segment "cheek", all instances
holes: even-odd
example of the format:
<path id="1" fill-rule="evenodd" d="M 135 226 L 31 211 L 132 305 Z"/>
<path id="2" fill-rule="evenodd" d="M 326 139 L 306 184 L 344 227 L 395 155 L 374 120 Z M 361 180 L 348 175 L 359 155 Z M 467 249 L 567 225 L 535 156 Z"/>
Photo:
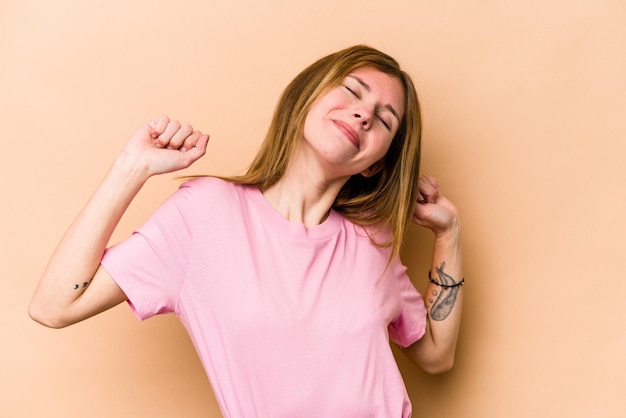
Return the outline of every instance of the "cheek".
<path id="1" fill-rule="evenodd" d="M 328 130 L 330 125 L 329 122 L 336 108 L 335 103 L 328 99 L 330 97 L 324 97 L 313 104 L 305 119 L 303 132 L 305 137 L 309 139 L 314 135 L 321 135 Z"/>
<path id="2" fill-rule="evenodd" d="M 394 137 L 388 137 L 390 136 L 386 135 L 377 140 L 376 143 L 376 151 L 375 153 L 378 158 L 379 159 L 384 157 L 387 153 L 391 145 L 393 138 Z"/>
<path id="3" fill-rule="evenodd" d="M 303 131 L 303 133 L 304 139 L 308 139 L 315 135 L 315 132 L 319 129 L 315 122 L 315 115 L 311 112 L 310 111 L 304 122 Z"/>
<path id="4" fill-rule="evenodd" d="M 323 101 L 319 101 L 315 102 L 309 110 L 306 117 L 304 125 L 305 133 L 309 129 L 317 129 L 317 128 L 325 116 L 326 113 Z"/>

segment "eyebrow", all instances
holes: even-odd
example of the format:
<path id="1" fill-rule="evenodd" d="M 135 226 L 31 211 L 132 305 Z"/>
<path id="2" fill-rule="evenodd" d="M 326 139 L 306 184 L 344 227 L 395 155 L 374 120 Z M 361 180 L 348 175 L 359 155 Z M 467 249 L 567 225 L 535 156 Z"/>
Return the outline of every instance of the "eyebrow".
<path id="1" fill-rule="evenodd" d="M 349 75 L 348 77 L 355 79 L 363 88 L 369 92 L 371 89 L 369 85 L 364 80 L 357 76 L 353 75 Z M 398 121 L 399 122 L 400 122 L 400 118 L 398 114 L 394 108 L 389 104 L 384 105 L 384 107 L 388 110 L 395 116 Z"/>

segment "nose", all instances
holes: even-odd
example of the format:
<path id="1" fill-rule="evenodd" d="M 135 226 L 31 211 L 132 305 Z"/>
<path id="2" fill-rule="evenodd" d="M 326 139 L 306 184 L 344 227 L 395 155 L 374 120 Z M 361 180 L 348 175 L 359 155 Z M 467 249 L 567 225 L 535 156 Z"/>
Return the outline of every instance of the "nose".
<path id="1" fill-rule="evenodd" d="M 362 125 L 366 129 L 369 125 L 370 118 L 368 114 L 365 112 L 360 111 L 353 114 L 354 118 L 358 120 L 358 123 Z"/>

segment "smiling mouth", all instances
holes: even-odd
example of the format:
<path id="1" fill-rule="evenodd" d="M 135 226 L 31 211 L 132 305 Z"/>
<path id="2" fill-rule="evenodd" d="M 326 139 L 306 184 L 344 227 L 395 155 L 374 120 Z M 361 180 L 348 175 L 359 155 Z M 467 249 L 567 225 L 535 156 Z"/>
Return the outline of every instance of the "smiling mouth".
<path id="1" fill-rule="evenodd" d="M 356 132 L 348 125 L 338 120 L 333 121 L 338 128 L 351 143 L 358 149 L 360 148 L 360 143 L 359 138 Z"/>

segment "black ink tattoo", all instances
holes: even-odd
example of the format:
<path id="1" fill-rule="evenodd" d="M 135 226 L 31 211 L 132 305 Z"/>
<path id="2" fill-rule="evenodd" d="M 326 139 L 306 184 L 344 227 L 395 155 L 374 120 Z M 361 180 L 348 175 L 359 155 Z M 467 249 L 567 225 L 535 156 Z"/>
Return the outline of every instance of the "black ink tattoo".
<path id="1" fill-rule="evenodd" d="M 90 284 L 91 280 L 82 283 L 82 288 L 85 288 Z M 81 288 L 81 285 L 77 284 L 74 284 L 74 290 Z"/>
<path id="2" fill-rule="evenodd" d="M 430 311 L 430 316 L 433 320 L 440 321 L 445 320 L 449 315 L 455 305 L 459 289 L 459 286 L 455 287 L 451 287 L 443 288 L 433 305 Z M 441 285 L 450 286 L 455 285 L 456 283 L 453 278 L 444 272 L 445 262 L 443 262 L 440 267 L 436 267 L 436 271 L 438 276 L 438 281 Z M 433 291 L 433 295 L 435 295 L 436 291 Z"/>

